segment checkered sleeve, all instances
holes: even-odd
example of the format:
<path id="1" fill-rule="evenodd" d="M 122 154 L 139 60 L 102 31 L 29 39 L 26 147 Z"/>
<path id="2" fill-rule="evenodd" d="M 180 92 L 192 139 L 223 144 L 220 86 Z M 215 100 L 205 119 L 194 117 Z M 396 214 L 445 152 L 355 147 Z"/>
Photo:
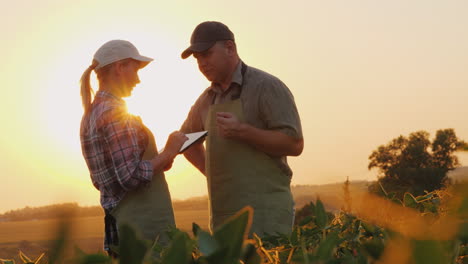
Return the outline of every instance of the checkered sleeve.
<path id="1" fill-rule="evenodd" d="M 104 127 L 103 132 L 106 142 L 110 150 L 110 154 L 118 183 L 124 190 L 128 191 L 136 188 L 142 184 L 151 181 L 153 173 L 151 162 L 146 160 L 142 160 L 143 155 L 148 142 L 148 136 L 147 136 L 140 118 L 129 114 L 119 109 L 114 109 L 106 113 L 108 122 Z"/>

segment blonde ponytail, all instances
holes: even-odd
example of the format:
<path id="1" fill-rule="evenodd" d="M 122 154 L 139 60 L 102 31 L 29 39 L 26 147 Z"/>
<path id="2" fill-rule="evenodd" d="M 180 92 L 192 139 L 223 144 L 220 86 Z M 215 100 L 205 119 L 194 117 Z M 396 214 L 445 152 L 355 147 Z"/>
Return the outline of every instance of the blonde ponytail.
<path id="1" fill-rule="evenodd" d="M 91 72 L 95 69 L 98 64 L 97 60 L 93 60 L 93 63 L 84 71 L 80 80 L 81 92 L 82 103 L 85 113 L 88 111 L 91 105 L 92 101 L 92 97 L 94 96 L 94 92 L 91 86 L 90 82 L 90 78 Z"/>

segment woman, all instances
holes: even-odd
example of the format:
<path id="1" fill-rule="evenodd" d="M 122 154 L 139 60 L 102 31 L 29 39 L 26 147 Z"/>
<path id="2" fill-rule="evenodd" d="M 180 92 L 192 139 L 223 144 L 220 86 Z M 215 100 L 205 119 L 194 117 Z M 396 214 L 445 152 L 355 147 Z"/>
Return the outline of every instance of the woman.
<path id="1" fill-rule="evenodd" d="M 171 200 L 164 174 L 171 166 L 174 159 L 182 145 L 187 138 L 183 133 L 175 131 L 170 135 L 163 152 L 158 154 L 154 138 L 149 129 L 144 125 L 139 117 L 128 113 L 125 102 L 122 98 L 130 96 L 135 85 L 139 83 L 138 70 L 146 66 L 152 59 L 141 55 L 133 44 L 124 40 L 111 40 L 103 45 L 96 51 L 92 64 L 84 72 L 81 78 L 81 94 L 84 111 L 81 123 L 80 134 L 82 152 L 90 172 L 92 183 L 100 192 L 100 202 L 105 212 L 105 232 L 104 249 L 112 256 L 116 257 L 115 247 L 119 245 L 118 232 L 118 227 L 126 223 L 130 225 L 146 239 L 155 240 L 163 244 L 167 242 L 166 232 L 167 227 L 175 224 Z M 93 100 L 93 91 L 90 84 L 90 75 L 93 70 L 97 73 L 99 88 Z"/>

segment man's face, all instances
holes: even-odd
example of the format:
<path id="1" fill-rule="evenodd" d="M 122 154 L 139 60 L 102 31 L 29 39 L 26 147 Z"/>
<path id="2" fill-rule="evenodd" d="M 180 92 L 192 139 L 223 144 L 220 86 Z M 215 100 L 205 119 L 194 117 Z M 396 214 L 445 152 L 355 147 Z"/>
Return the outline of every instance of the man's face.
<path id="1" fill-rule="evenodd" d="M 225 46 L 224 42 L 221 41 L 216 43 L 209 49 L 205 51 L 201 52 L 194 52 L 193 55 L 196 59 L 198 64 L 199 69 L 202 73 L 209 81 L 214 82 L 219 82 L 223 80 L 227 73 L 228 67 L 227 59 L 229 58 L 227 49 Z"/>

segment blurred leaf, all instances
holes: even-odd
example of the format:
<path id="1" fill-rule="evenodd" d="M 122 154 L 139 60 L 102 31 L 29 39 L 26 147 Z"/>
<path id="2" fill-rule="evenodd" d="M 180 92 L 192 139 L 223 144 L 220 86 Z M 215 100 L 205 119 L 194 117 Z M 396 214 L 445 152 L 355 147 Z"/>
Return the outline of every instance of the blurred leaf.
<path id="1" fill-rule="evenodd" d="M 142 240 L 138 238 L 135 231 L 127 224 L 122 224 L 119 229 L 119 259 L 121 263 L 142 263 L 147 254 L 149 247 L 150 249 L 149 241 Z"/>
<path id="2" fill-rule="evenodd" d="M 374 234 L 376 231 L 376 227 L 373 225 L 363 221 L 361 221 L 361 225 L 364 229 L 365 231 L 371 235 L 375 235 Z"/>
<path id="3" fill-rule="evenodd" d="M 421 240 L 413 240 L 412 243 L 413 248 L 412 257 L 413 255 L 414 264 L 431 264 L 450 263 L 451 258 L 449 252 L 447 252 L 446 245 L 443 245 L 441 241 Z"/>
<path id="4" fill-rule="evenodd" d="M 242 259 L 244 264 L 260 264 L 262 260 L 255 247 L 256 246 L 251 243 L 248 243 L 244 248 L 242 255 Z"/>
<path id="5" fill-rule="evenodd" d="M 358 235 L 359 235 L 360 231 L 361 223 L 363 223 L 359 220 L 356 220 L 353 224 L 353 228 L 352 230 L 353 234 Z"/>
<path id="6" fill-rule="evenodd" d="M 468 222 L 466 219 L 464 222 L 460 224 L 458 233 L 458 237 L 461 241 L 464 244 L 468 244 Z"/>
<path id="7" fill-rule="evenodd" d="M 78 258 L 74 263 L 81 264 L 111 264 L 112 262 L 112 258 L 108 256 L 101 254 L 88 254 L 90 255 L 85 255 Z"/>
<path id="8" fill-rule="evenodd" d="M 232 261 L 239 259 L 241 254 L 242 245 L 248 234 L 252 220 L 253 210 L 249 205 L 240 210 L 237 214 L 230 218 L 221 226 L 214 232 L 214 236 L 220 247 L 224 256 L 224 263 L 232 263 Z"/>
<path id="9" fill-rule="evenodd" d="M 65 249 L 68 243 L 70 238 L 71 228 L 71 223 L 70 219 L 65 217 L 65 218 L 61 219 L 61 220 L 58 227 L 56 238 L 52 243 L 51 248 L 48 255 L 49 263 L 52 264 L 59 263 L 63 262 L 64 254 Z"/>
<path id="10" fill-rule="evenodd" d="M 460 256 L 464 256 L 468 255 L 468 245 L 461 245 L 459 250 L 459 254 Z"/>
<path id="11" fill-rule="evenodd" d="M 299 245 L 300 237 L 300 228 L 298 226 L 294 226 L 293 232 L 291 233 L 290 238 L 290 242 L 292 246 L 297 246 Z"/>
<path id="12" fill-rule="evenodd" d="M 1 263 L 4 264 L 15 264 L 15 261 L 11 259 L 0 259 Z"/>
<path id="13" fill-rule="evenodd" d="M 200 230 L 197 231 L 197 238 L 198 246 L 200 251 L 203 255 L 208 256 L 212 254 L 219 249 L 219 246 L 217 240 L 208 233 L 200 229 Z"/>
<path id="14" fill-rule="evenodd" d="M 201 230 L 200 226 L 198 224 L 194 223 L 192 223 L 192 231 L 194 236 L 196 237 L 198 235 L 198 231 Z"/>
<path id="15" fill-rule="evenodd" d="M 190 239 L 187 234 L 183 232 L 178 232 L 174 237 L 167 250 L 163 256 L 161 263 L 164 264 L 183 264 L 190 263 L 191 259 L 192 248 L 191 246 Z M 130 263 L 137 263 L 135 262 L 127 262 Z"/>
<path id="16" fill-rule="evenodd" d="M 403 207 L 403 202 L 399 199 L 395 197 L 391 199 L 391 201 L 399 205 L 402 205 Z"/>
<path id="17" fill-rule="evenodd" d="M 384 246 L 385 247 L 382 240 L 377 238 L 373 238 L 369 240 L 362 243 L 363 248 L 366 253 L 374 259 L 377 260 L 380 258 L 384 250 Z"/>
<path id="18" fill-rule="evenodd" d="M 337 232 L 333 232 L 328 234 L 326 238 L 319 244 L 316 255 L 319 259 L 324 261 L 329 260 L 332 256 L 333 251 L 337 245 L 340 239 L 339 238 Z"/>
<path id="19" fill-rule="evenodd" d="M 304 217 L 300 222 L 299 225 L 302 226 L 306 225 L 312 221 L 313 219 L 313 217 L 309 215 L 309 216 Z"/>
<path id="20" fill-rule="evenodd" d="M 459 185 L 458 189 L 456 190 L 456 194 L 460 195 L 461 197 L 461 203 L 458 209 L 458 215 L 463 219 L 468 219 L 468 184 L 462 184 L 464 185 Z"/>
<path id="21" fill-rule="evenodd" d="M 404 197 L 403 202 L 405 207 L 413 208 L 417 208 L 418 206 L 418 202 L 412 194 L 407 192 L 407 193 L 404 194 Z"/>
<path id="22" fill-rule="evenodd" d="M 427 193 L 426 195 L 417 196 L 416 199 L 419 202 L 421 202 L 432 199 L 434 197 L 434 193 L 432 191 L 431 193 Z"/>
<path id="23" fill-rule="evenodd" d="M 421 202 L 424 208 L 424 212 L 437 213 L 438 209 L 438 207 L 436 205 L 429 201 L 424 201 L 422 202 Z"/>
<path id="24" fill-rule="evenodd" d="M 386 197 L 388 197 L 388 194 L 383 186 L 380 181 L 378 182 L 379 186 L 379 193 L 380 191 L 379 195 Z"/>
<path id="25" fill-rule="evenodd" d="M 320 199 L 317 199 L 315 209 L 315 223 L 320 229 L 324 229 L 327 226 L 328 218 L 327 214 L 324 208 L 323 204 Z"/>
<path id="26" fill-rule="evenodd" d="M 387 198 L 391 200 L 397 197 L 397 193 L 395 192 L 390 192 L 389 194 L 388 192 Z"/>

